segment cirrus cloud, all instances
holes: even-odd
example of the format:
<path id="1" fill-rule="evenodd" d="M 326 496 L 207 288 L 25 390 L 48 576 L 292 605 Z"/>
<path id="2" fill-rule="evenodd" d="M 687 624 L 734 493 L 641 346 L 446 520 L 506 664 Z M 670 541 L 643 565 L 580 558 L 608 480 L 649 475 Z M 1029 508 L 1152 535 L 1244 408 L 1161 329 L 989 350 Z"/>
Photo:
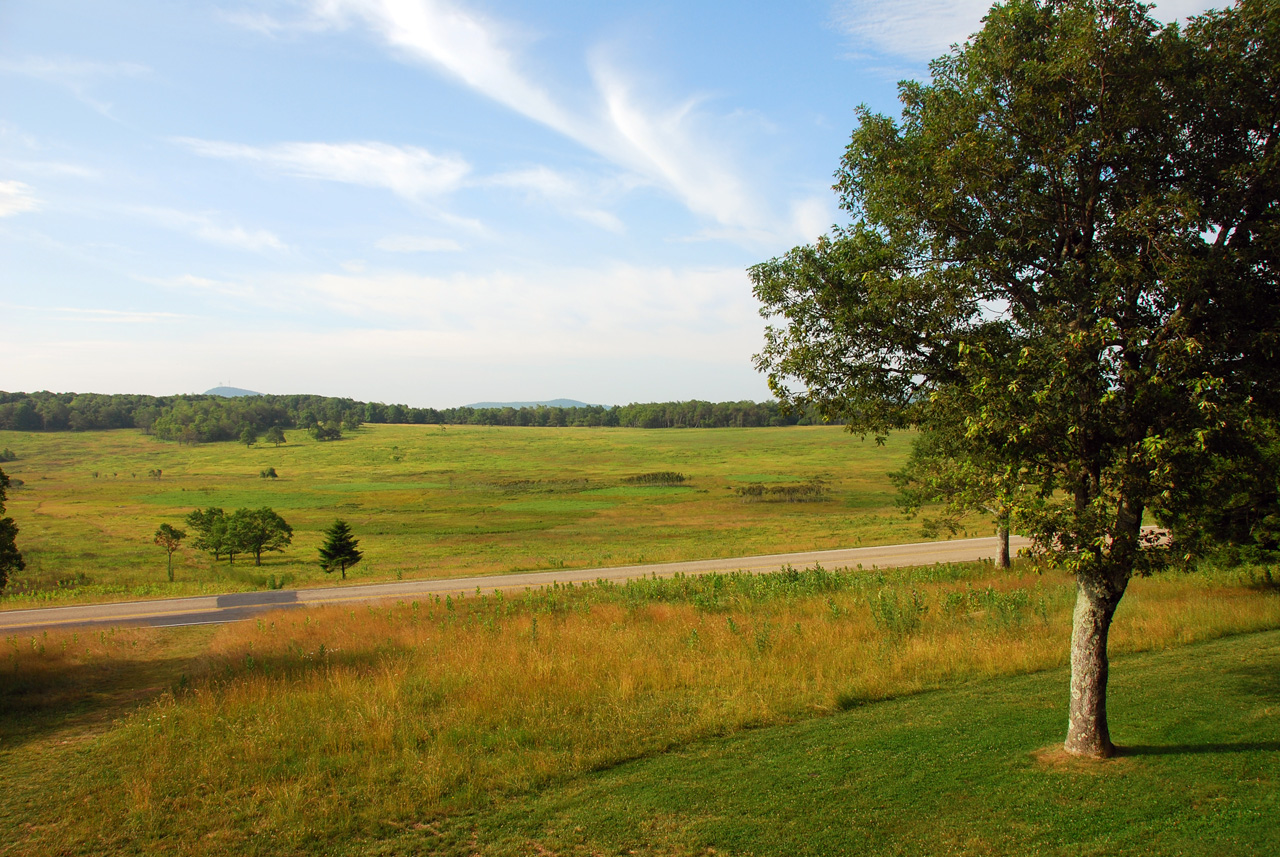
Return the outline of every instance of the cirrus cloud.
<path id="1" fill-rule="evenodd" d="M 459 252 L 463 248 L 455 239 L 429 236 L 407 235 L 394 235 L 385 237 L 375 242 L 375 247 L 386 252 L 405 253 Z"/>
<path id="2" fill-rule="evenodd" d="M 633 177 L 630 185 L 647 184 L 664 189 L 695 214 L 712 219 L 741 235 L 791 233 L 791 222 L 776 216 L 759 196 L 756 184 L 734 165 L 728 133 L 715 133 L 716 119 L 700 111 L 700 98 L 684 98 L 673 101 L 643 97 L 637 75 L 625 75 L 602 47 L 593 52 L 586 63 L 595 90 L 582 93 L 556 92 L 526 71 L 517 44 L 518 26 L 484 15 L 451 0 L 311 0 L 311 16 L 298 27 L 312 32 L 321 23 L 340 29 L 359 24 L 379 38 L 398 59 L 435 68 L 482 95 L 569 138 Z M 609 230 L 621 226 L 612 215 L 590 207 L 569 211 Z"/>
<path id="3" fill-rule="evenodd" d="M 441 195 L 457 189 L 470 171 L 470 165 L 463 159 L 453 156 L 439 156 L 417 146 L 398 146 L 374 141 L 345 143 L 291 142 L 262 146 L 187 138 L 175 138 L 177 142 L 199 155 L 212 158 L 250 162 L 281 174 L 386 189 L 411 201 Z"/>
<path id="4" fill-rule="evenodd" d="M 982 27 L 982 20 L 993 5 L 992 0 L 895 0 L 891 4 L 879 0 L 843 0 L 834 7 L 835 26 L 851 37 L 857 47 L 916 61 L 925 61 L 946 53 L 953 44 L 961 44 Z M 1154 4 L 1153 16 L 1162 21 L 1172 21 L 1201 13 L 1211 8 L 1220 8 L 1225 3 L 1206 0 L 1163 0 Z"/>

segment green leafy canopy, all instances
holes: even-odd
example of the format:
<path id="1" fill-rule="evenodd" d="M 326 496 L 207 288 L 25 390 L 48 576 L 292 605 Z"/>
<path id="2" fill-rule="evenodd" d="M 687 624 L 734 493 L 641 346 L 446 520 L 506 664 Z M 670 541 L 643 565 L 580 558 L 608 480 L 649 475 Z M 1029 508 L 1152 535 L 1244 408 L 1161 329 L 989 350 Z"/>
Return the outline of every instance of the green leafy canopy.
<path id="1" fill-rule="evenodd" d="M 932 81 L 901 84 L 902 116 L 897 121 L 862 109 L 836 178 L 842 204 L 852 224 L 750 270 L 755 291 L 771 324 L 757 364 L 783 401 L 807 404 L 863 433 L 918 426 L 950 460 L 951 495 L 1002 496 L 1016 527 L 1079 571 L 1119 588 L 1148 555 L 1137 552 L 1144 514 L 1168 512 L 1183 483 L 1276 410 L 1280 307 L 1276 281 L 1280 14 L 1274 1 L 1252 0 L 1195 19 L 1184 29 L 1154 24 L 1140 4 L 1123 0 L 1014 1 L 991 9 L 982 32 L 931 65 Z"/>

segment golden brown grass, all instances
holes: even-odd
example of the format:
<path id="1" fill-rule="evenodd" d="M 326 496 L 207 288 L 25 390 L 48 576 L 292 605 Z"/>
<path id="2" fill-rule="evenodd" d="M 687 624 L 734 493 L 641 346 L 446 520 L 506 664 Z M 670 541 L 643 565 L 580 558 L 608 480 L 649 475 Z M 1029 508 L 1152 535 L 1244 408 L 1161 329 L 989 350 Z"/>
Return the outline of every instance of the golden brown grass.
<path id="1" fill-rule="evenodd" d="M 10 795 L 6 837 L 20 852 L 86 852 L 105 848 L 187 852 L 308 850 L 335 837 L 373 837 L 486 804 L 492 798 L 708 736 L 816 715 L 869 701 L 975 679 L 1041 670 L 1064 663 L 1073 588 L 1061 575 L 953 567 L 884 573 L 858 571 L 837 579 L 827 590 L 753 590 L 741 577 L 687 581 L 684 588 L 648 581 L 625 587 L 550 590 L 515 600 L 490 596 L 458 602 L 293 611 L 208 632 L 199 659 L 182 663 L 183 679 L 84 742 L 63 746 L 60 730 L 8 745 L 6 764 L 30 778 Z M 1280 597 L 1224 579 L 1170 575 L 1135 582 L 1115 621 L 1112 653 L 1133 652 L 1227 634 L 1280 627 Z M 155 632 L 131 631 L 97 637 L 58 635 L 9 641 L 9 656 L 0 670 L 12 688 L 69 670 L 92 670 L 143 655 L 160 656 Z M 25 795 L 33 826 L 16 828 L 11 810 Z"/>

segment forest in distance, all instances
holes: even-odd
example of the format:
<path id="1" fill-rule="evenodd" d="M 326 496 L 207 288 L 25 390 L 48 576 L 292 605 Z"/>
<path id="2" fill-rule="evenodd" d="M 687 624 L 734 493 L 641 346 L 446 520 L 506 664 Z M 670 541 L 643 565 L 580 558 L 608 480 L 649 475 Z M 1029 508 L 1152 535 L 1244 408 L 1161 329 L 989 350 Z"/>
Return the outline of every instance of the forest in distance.
<path id="1" fill-rule="evenodd" d="M 55 393 L 44 391 L 29 393 L 0 391 L 0 430 L 27 431 L 84 431 L 136 428 L 161 439 L 189 443 L 238 440 L 246 428 L 262 433 L 272 428 L 311 430 L 321 425 L 350 430 L 366 423 L 570 427 L 677 428 L 759 427 L 814 424 L 821 421 L 808 411 L 787 409 L 775 401 L 712 402 L 696 400 L 614 406 L 576 406 L 422 408 L 315 395 L 263 395 L 229 398 L 207 394 L 187 394 L 161 397 L 134 394 Z"/>

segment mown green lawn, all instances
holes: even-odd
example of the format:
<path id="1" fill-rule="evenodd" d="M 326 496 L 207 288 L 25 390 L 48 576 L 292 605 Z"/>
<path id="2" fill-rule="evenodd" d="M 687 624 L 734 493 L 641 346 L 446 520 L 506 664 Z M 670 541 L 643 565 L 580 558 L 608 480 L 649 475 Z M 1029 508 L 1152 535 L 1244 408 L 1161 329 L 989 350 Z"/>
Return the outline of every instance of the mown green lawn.
<path id="1" fill-rule="evenodd" d="M 335 442 L 317 443 L 302 432 L 289 432 L 285 446 L 218 444 L 183 446 L 154 439 L 133 430 L 78 433 L 0 432 L 0 443 L 20 456 L 3 469 L 23 485 L 11 492 L 8 513 L 16 520 L 29 570 L 15 576 L 3 600 L 12 606 L 55 600 L 94 600 L 206 593 L 284 585 L 305 586 L 333 583 L 315 563 L 322 530 L 338 517 L 349 521 L 366 555 L 347 575 L 352 582 L 670 561 L 920 540 L 919 525 L 899 513 L 887 475 L 903 463 L 909 437 L 896 436 L 883 446 L 851 436 L 837 427 L 683 430 L 502 428 L 375 425 Z M 163 522 L 180 527 L 187 512 L 207 507 L 273 507 L 295 528 L 292 547 L 266 557 L 260 569 L 240 560 L 234 569 L 186 546 L 175 556 L 176 584 L 166 582 L 164 552 L 150 541 Z M 818 503 L 745 502 L 734 490 L 753 483 L 803 484 L 821 479 L 829 490 Z M 628 485 L 626 477 L 671 470 L 688 477 L 680 488 Z M 280 478 L 259 477 L 270 466 Z"/>
<path id="2" fill-rule="evenodd" d="M 1280 632 L 1272 631 L 1116 659 L 1113 666 L 1110 713 L 1121 757 L 1101 763 L 1065 759 L 1056 749 L 1065 729 L 1065 670 L 994 680 L 883 702 L 820 719 L 737 734 L 620 765 L 443 825 L 408 831 L 388 842 L 350 842 L 346 853 L 741 855 L 1150 855 L 1274 855 L 1280 852 Z"/>

